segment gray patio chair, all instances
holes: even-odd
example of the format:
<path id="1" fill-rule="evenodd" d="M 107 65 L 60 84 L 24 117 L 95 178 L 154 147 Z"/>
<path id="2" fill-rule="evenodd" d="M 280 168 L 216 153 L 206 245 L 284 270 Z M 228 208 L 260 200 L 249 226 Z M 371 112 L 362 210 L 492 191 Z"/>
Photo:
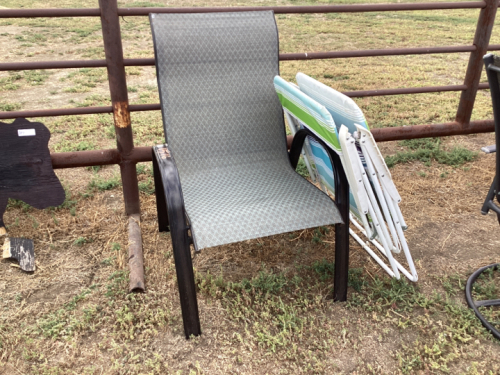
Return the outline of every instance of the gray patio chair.
<path id="1" fill-rule="evenodd" d="M 348 263 L 348 184 L 338 154 L 330 154 L 336 173 L 336 202 L 295 172 L 305 136 L 314 134 L 303 131 L 295 136 L 291 151 L 287 153 L 285 127 L 281 105 L 274 90 L 273 79 L 279 72 L 277 27 L 272 11 L 256 12 L 189 14 L 150 14 L 153 35 L 157 73 L 166 143 L 153 147 L 153 158 L 159 230 L 171 232 L 183 320 L 186 337 L 201 334 L 190 245 L 197 251 L 210 247 L 319 226 L 335 224 L 335 254 L 334 300 L 346 300 Z"/>

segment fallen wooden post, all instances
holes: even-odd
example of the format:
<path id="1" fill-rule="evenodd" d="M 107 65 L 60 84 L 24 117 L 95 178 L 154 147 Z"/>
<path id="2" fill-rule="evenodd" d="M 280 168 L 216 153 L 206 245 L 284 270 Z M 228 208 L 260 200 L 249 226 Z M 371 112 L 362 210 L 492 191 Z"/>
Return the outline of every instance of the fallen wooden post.
<path id="1" fill-rule="evenodd" d="M 128 259 L 130 271 L 130 277 L 129 292 L 143 292 L 145 288 L 144 283 L 144 270 L 143 261 L 142 240 L 140 224 L 140 214 L 133 214 L 129 216 L 128 228 L 129 244 L 129 257 Z"/>

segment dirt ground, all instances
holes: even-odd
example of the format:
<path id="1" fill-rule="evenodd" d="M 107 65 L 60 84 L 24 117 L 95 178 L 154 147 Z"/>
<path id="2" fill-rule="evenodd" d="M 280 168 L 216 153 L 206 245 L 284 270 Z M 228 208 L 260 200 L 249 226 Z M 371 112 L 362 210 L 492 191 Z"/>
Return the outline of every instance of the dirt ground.
<path id="1" fill-rule="evenodd" d="M 271 351 L 238 338 L 246 331 L 245 324 L 234 320 L 220 299 L 198 292 L 203 336 L 187 342 L 183 336 L 169 235 L 156 232 L 155 195 L 141 195 L 146 285 L 146 294 L 127 295 L 126 222 L 119 188 L 94 194 L 85 198 L 77 198 L 86 188 L 92 172 L 82 169 L 56 171 L 63 181 L 70 182 L 76 210 L 74 216 L 66 209 L 40 211 L 15 207 L 8 209 L 5 218 L 10 236 L 32 238 L 35 242 L 37 270 L 31 274 L 23 273 L 12 260 L 0 261 L 0 287 L 1 335 L 0 374 L 59 373 L 208 373 L 232 373 L 265 374 L 289 372 L 322 373 L 405 373 L 394 353 L 418 339 L 418 333 L 411 330 L 399 331 L 381 323 L 372 324 L 363 314 L 348 308 L 345 303 L 334 303 L 327 299 L 329 284 L 322 285 L 324 311 L 316 313 L 335 327 L 338 323 L 353 330 L 355 335 L 331 352 L 323 348 L 322 367 L 305 368 L 305 362 L 283 361 Z M 402 197 L 401 208 L 409 227 L 406 234 L 419 276 L 418 286 L 424 295 L 439 291 L 439 280 L 450 275 L 466 276 L 478 267 L 499 261 L 498 223 L 494 215 L 482 216 L 479 211 L 494 174 L 494 155 L 480 155 L 476 161 L 458 168 L 446 167 L 436 164 L 427 167 L 419 162 L 395 166 L 391 171 Z M 296 264 L 309 264 L 322 259 L 333 260 L 333 229 L 320 244 L 314 244 L 312 231 L 283 235 L 205 250 L 193 257 L 198 276 L 223 275 L 225 280 L 237 282 L 254 277 L 264 268 L 275 272 L 293 273 Z M 471 350 L 477 352 L 480 373 L 487 373 L 500 353 L 500 345 L 479 337 Z M 352 239 L 350 268 L 362 268 L 365 275 L 383 277 L 383 272 Z M 494 142 L 491 134 L 446 138 L 445 144 L 459 144 L 474 150 Z M 400 147 L 397 142 L 381 144 L 382 154 L 396 153 Z M 458 361 L 455 373 L 472 373 L 468 362 Z M 137 320 L 127 321 L 127 312 L 133 309 Z M 353 298 L 355 291 L 350 287 L 348 299 Z M 464 305 L 461 292 L 455 297 Z"/>

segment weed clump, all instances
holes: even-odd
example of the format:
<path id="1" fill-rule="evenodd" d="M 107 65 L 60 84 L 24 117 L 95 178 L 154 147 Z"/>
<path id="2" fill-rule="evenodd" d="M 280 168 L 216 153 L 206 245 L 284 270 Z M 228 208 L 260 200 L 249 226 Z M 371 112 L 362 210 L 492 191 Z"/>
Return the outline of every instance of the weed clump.
<path id="1" fill-rule="evenodd" d="M 109 179 L 104 179 L 98 176 L 93 179 L 90 182 L 87 190 L 91 192 L 92 191 L 102 191 L 111 190 L 121 185 L 121 181 L 119 176 L 115 176 Z"/>
<path id="2" fill-rule="evenodd" d="M 391 168 L 397 164 L 404 163 L 408 163 L 412 161 L 422 161 L 426 166 L 430 166 L 432 161 L 437 161 L 438 163 L 456 167 L 468 162 L 475 160 L 478 154 L 465 148 L 457 145 L 450 150 L 444 150 L 441 146 L 441 140 L 438 138 L 424 138 L 420 139 L 405 140 L 399 143 L 408 149 L 407 151 L 398 152 L 394 155 L 385 157 L 385 160 L 388 167 Z"/>

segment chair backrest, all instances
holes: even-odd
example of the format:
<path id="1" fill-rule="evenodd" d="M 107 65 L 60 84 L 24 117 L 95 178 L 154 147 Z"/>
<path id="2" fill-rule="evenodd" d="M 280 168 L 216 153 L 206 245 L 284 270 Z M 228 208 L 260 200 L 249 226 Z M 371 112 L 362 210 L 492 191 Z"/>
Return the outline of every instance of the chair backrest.
<path id="1" fill-rule="evenodd" d="M 349 130 L 352 135 L 356 130 L 355 123 L 369 129 L 367 122 L 362 111 L 352 99 L 341 93 L 306 75 L 300 72 L 295 76 L 300 90 L 324 106 L 330 113 L 335 122 L 339 131 L 341 125 L 345 125 Z"/>
<path id="2" fill-rule="evenodd" d="M 188 173 L 214 168 L 232 167 L 280 157 L 287 163 L 285 127 L 281 107 L 274 91 L 272 82 L 275 75 L 279 74 L 279 50 L 277 29 L 273 11 L 250 12 L 189 14 L 150 14 L 152 28 L 164 129 L 166 138 L 173 151 L 181 177 Z"/>

